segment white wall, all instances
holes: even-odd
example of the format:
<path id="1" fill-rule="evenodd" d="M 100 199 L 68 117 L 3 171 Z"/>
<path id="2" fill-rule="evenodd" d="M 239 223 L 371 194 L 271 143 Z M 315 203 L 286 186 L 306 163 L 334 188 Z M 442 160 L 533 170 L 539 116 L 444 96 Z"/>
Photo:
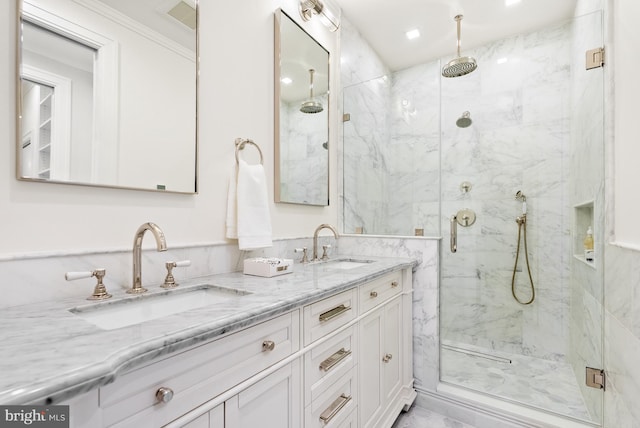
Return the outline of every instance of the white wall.
<path id="1" fill-rule="evenodd" d="M 164 229 L 169 245 L 224 241 L 224 223 L 229 169 L 234 161 L 234 138 L 252 137 L 263 149 L 271 199 L 273 192 L 273 11 L 281 6 L 295 19 L 299 19 L 295 0 L 243 0 L 243 3 L 201 1 L 199 132 L 199 195 L 182 195 L 17 181 L 15 168 L 16 18 L 16 3 L 0 2 L 1 31 L 0 44 L 0 93 L 6 94 L 0 103 L 0 135 L 3 142 L 0 149 L 0 257 L 9 257 L 22 253 L 130 248 L 135 230 L 143 222 L 154 221 Z M 330 133 L 331 186 L 329 207 L 310 207 L 271 203 L 274 237 L 309 236 L 318 224 L 337 221 L 336 127 Z M 302 26 L 329 49 L 332 56 L 332 87 L 338 87 L 337 34 L 328 32 L 317 19 Z M 332 123 L 337 123 L 337 97 L 332 98 Z"/>
<path id="2" fill-rule="evenodd" d="M 637 49 L 640 38 L 640 27 L 637 23 L 637 19 L 640 15 L 640 3 L 636 0 L 621 0 L 614 3 L 613 18 L 615 24 L 613 28 L 615 45 L 614 55 L 615 107 L 615 181 L 615 238 L 617 242 L 633 245 L 636 249 L 640 249 L 640 229 L 637 225 L 636 213 L 640 208 L 640 199 L 638 195 L 637 180 L 630 178 L 636 176 L 640 159 L 640 144 L 638 140 L 637 116 L 638 110 L 638 100 L 640 96 L 640 80 L 637 75 L 640 67 L 640 59 L 637 55 Z"/>

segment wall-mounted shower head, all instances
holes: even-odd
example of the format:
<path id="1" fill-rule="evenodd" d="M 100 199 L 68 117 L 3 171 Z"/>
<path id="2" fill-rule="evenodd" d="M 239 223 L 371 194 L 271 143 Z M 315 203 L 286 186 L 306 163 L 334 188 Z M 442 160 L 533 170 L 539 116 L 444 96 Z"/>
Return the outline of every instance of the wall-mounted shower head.
<path id="1" fill-rule="evenodd" d="M 460 35 L 461 31 L 460 28 L 463 15 L 456 15 L 454 19 L 457 23 L 457 57 L 449 62 L 442 70 L 442 76 L 447 78 L 463 76 L 472 72 L 478 67 L 475 59 L 471 57 L 461 57 L 460 53 L 461 41 Z"/>
<path id="2" fill-rule="evenodd" d="M 469 111 L 465 111 L 460 118 L 457 119 L 456 124 L 458 127 L 463 128 L 469 127 L 472 123 L 472 121 L 470 117 L 470 113 Z"/>

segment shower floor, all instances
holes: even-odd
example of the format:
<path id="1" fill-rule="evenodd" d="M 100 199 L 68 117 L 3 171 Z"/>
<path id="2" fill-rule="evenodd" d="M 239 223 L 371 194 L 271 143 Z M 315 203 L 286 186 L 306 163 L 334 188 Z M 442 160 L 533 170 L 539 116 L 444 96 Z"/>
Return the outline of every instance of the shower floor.
<path id="1" fill-rule="evenodd" d="M 441 351 L 441 380 L 445 382 L 556 413 L 587 421 L 592 421 L 583 399 L 572 368 L 568 363 L 547 360 L 520 355 L 493 351 L 466 344 L 443 343 Z M 455 350 L 460 348 L 471 351 L 471 353 Z"/>

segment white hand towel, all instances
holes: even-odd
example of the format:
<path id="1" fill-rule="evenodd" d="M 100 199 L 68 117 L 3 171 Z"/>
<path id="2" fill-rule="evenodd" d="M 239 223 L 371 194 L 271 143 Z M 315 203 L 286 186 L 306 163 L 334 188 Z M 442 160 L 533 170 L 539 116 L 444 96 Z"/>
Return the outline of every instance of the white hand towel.
<path id="1" fill-rule="evenodd" d="M 250 165 L 240 159 L 237 175 L 237 183 L 234 190 L 233 185 L 233 171 L 231 175 L 228 198 L 227 221 L 227 238 L 234 238 L 233 233 L 236 232 L 240 251 L 268 247 L 272 247 L 272 232 L 265 172 L 262 164 Z M 235 189 L 235 205 L 233 202 L 234 194 Z M 235 229 L 233 219 L 236 218 Z"/>

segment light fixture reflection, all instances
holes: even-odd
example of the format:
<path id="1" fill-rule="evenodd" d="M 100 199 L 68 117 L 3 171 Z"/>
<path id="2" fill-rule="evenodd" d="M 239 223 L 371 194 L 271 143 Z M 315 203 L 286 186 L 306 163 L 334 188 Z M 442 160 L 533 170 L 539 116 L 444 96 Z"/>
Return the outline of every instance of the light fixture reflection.
<path id="1" fill-rule="evenodd" d="M 300 14 L 304 21 L 310 21 L 314 15 L 318 16 L 324 25 L 328 27 L 331 32 L 337 31 L 340 25 L 340 20 L 341 12 L 340 8 L 329 4 L 327 0 L 300 0 L 299 8 Z"/>

